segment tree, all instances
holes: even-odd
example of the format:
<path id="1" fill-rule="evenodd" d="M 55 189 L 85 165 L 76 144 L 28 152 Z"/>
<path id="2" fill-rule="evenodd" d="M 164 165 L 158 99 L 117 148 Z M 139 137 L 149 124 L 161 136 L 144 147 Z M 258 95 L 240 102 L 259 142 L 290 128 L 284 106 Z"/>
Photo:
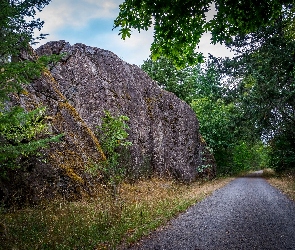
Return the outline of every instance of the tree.
<path id="1" fill-rule="evenodd" d="M 52 0 L 26 0 L 22 1 L 14 0 L 2 0 L 0 3 L 0 7 L 1 11 L 0 16 L 0 57 L 2 62 L 14 56 L 18 56 L 21 51 L 29 48 L 29 44 L 34 43 L 39 39 L 45 38 L 45 34 L 41 34 L 40 37 L 34 38 L 33 34 L 35 29 L 41 30 L 43 23 L 40 19 L 35 19 L 36 10 L 41 11 Z"/>
<path id="2" fill-rule="evenodd" d="M 295 41 L 292 35 L 290 35 L 294 22 L 294 10 L 291 5 L 290 8 L 285 7 L 281 15 L 274 24 L 260 29 L 257 32 L 246 35 L 237 36 L 228 46 L 243 54 L 231 60 L 227 59 L 224 63 L 225 69 L 236 81 L 236 90 L 239 100 L 239 104 L 245 112 L 245 117 L 255 125 L 254 129 L 257 131 L 258 136 L 262 137 L 264 141 L 269 143 L 270 147 L 272 166 L 278 169 L 282 169 L 294 166 L 295 162 L 295 146 L 294 142 L 295 134 L 295 87 L 294 83 L 295 79 Z"/>
<path id="3" fill-rule="evenodd" d="M 190 105 L 192 101 L 197 98 L 209 96 L 216 99 L 220 98 L 224 89 L 219 82 L 221 80 L 219 75 L 214 67 L 216 67 L 211 63 L 205 64 L 199 64 L 194 66 L 190 66 L 182 69 L 178 69 L 173 63 L 172 61 L 166 58 L 160 58 L 154 61 L 150 59 L 146 60 L 141 67 L 153 80 L 157 81 L 158 85 L 162 88 L 166 90 L 175 94 L 179 98 L 185 101 Z"/>
<path id="4" fill-rule="evenodd" d="M 242 171 L 251 170 L 261 167 L 265 167 L 265 156 L 261 149 L 264 147 L 259 137 L 253 137 L 253 125 L 244 119 L 245 112 L 236 100 L 229 97 L 227 92 L 225 96 L 224 94 L 215 92 L 213 87 L 210 94 L 209 88 L 203 95 L 198 97 L 192 101 L 191 106 L 195 112 L 199 121 L 200 127 L 200 132 L 208 145 L 211 149 L 217 164 L 217 172 L 222 175 L 226 174 L 235 174 Z M 202 77 L 205 86 L 207 85 L 205 76 Z"/>
<path id="5" fill-rule="evenodd" d="M 114 28 L 120 27 L 120 34 L 123 39 L 131 36 L 131 29 L 135 29 L 139 31 L 146 30 L 153 25 L 154 31 L 154 41 L 151 46 L 152 58 L 154 60 L 163 56 L 172 60 L 175 65 L 182 67 L 202 61 L 202 56 L 195 52 L 196 46 L 199 42 L 202 35 L 208 31 L 212 33 L 212 42 L 227 42 L 231 41 L 232 37 L 239 34 L 247 34 L 255 31 L 259 28 L 273 23 L 280 15 L 283 5 L 293 4 L 292 0 L 275 0 L 271 1 L 265 0 L 260 1 L 250 0 L 245 1 L 225 0 L 178 1 L 178 0 L 167 1 L 163 0 L 125 0 L 125 2 L 119 6 L 120 10 L 118 17 L 114 20 Z M 212 7 L 216 12 L 212 20 L 207 20 L 208 13 Z"/>
<path id="6" fill-rule="evenodd" d="M 141 67 L 153 80 L 157 81 L 159 86 L 164 89 L 175 94 L 176 96 L 185 101 L 189 104 L 195 96 L 198 86 L 198 82 L 197 80 L 200 74 L 201 69 L 199 65 L 192 67 L 188 67 L 184 69 L 180 70 L 176 68 L 174 64 L 169 60 L 165 58 L 160 58 L 155 61 L 149 59 L 145 61 Z"/>
<path id="7" fill-rule="evenodd" d="M 22 59 L 21 54 L 31 52 L 30 44 L 44 37 L 42 34 L 39 38 L 34 38 L 33 34 L 34 30 L 42 28 L 43 22 L 38 19 L 34 19 L 37 10 L 42 10 L 51 0 L 27 0 L 23 1 L 3 0 L 0 3 L 0 69 L 0 161 L 1 165 L 0 174 L 3 175 L 9 169 L 19 167 L 20 159 L 36 152 L 37 149 L 47 146 L 49 142 L 57 141 L 60 136 L 57 136 L 49 138 L 46 131 L 47 127 L 45 119 L 45 108 L 40 108 L 30 111 L 26 111 L 22 108 L 17 106 L 11 107 L 9 100 L 9 95 L 13 93 L 21 93 L 23 84 L 28 83 L 40 76 L 45 67 L 48 63 L 57 59 L 56 57 L 44 57 L 34 60 Z"/>
<path id="8" fill-rule="evenodd" d="M 226 104 L 221 98 L 215 101 L 209 97 L 202 97 L 194 100 L 191 104 L 192 108 L 195 112 L 199 121 L 200 127 L 200 132 L 204 138 L 208 146 L 211 148 L 218 167 L 217 168 L 219 174 L 225 174 L 232 173 L 232 150 L 236 142 L 236 127 L 234 121 L 234 115 L 237 115 L 235 108 L 233 104 Z"/>

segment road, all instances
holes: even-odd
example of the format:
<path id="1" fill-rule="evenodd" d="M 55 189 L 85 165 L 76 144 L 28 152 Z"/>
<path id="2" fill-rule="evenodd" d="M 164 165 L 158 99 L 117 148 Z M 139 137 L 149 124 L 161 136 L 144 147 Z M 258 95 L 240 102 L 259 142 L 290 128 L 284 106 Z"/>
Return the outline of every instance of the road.
<path id="1" fill-rule="evenodd" d="M 216 250 L 243 249 L 247 250 L 258 249 L 295 249 L 295 203 L 289 199 L 278 190 L 267 183 L 267 181 L 260 177 L 260 172 L 256 172 L 251 175 L 236 179 L 223 188 L 216 191 L 209 197 L 192 207 L 172 221 L 166 226 L 156 231 L 129 249 L 180 250 L 184 250 L 188 249 L 197 250 L 203 250 L 212 249 Z"/>

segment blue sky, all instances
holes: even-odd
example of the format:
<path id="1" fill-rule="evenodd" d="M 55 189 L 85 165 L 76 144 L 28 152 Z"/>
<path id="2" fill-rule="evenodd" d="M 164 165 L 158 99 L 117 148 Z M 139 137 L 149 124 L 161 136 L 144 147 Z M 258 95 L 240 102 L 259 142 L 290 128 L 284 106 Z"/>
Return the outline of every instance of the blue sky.
<path id="1" fill-rule="evenodd" d="M 153 40 L 153 30 L 143 31 L 140 32 L 134 31 L 131 36 L 124 41 L 120 38 L 118 29 L 112 30 L 114 20 L 117 16 L 119 12 L 119 6 L 124 0 L 52 0 L 50 4 L 44 8 L 42 12 L 36 16 L 45 22 L 42 33 L 49 33 L 46 39 L 42 41 L 39 45 L 50 41 L 65 40 L 71 44 L 80 43 L 99 48 L 112 51 L 125 61 L 132 64 L 140 65 L 150 56 L 150 46 Z M 199 46 L 199 51 L 204 53 L 205 56 L 210 53 L 216 56 L 231 56 L 230 52 L 220 45 L 210 45 L 210 35 L 204 35 Z"/>

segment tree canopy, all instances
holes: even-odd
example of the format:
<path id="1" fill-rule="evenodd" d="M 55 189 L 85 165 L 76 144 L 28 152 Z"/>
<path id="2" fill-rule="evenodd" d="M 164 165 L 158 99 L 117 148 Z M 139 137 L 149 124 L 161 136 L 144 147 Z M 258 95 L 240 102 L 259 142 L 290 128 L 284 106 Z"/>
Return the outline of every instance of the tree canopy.
<path id="1" fill-rule="evenodd" d="M 34 37 L 34 33 L 35 29 L 41 30 L 44 22 L 39 19 L 35 19 L 36 11 L 40 11 L 47 5 L 52 1 L 50 0 L 27 0 L 23 1 L 11 0 L 1 0 L 0 5 L 1 12 L 0 13 L 0 56 L 1 60 L 6 59 L 11 56 L 17 56 L 21 50 L 28 48 L 29 44 L 33 43 L 40 39 L 44 38 L 45 35 L 41 34 L 40 37 Z"/>
<path id="2" fill-rule="evenodd" d="M 140 30 L 146 30 L 150 27 L 154 27 L 154 40 L 151 46 L 151 53 L 153 60 L 163 56 L 172 60 L 174 64 L 183 67 L 188 64 L 193 64 L 202 60 L 202 56 L 195 51 L 196 47 L 199 42 L 202 35 L 206 32 L 212 32 L 212 43 L 223 42 L 230 42 L 233 36 L 240 34 L 247 34 L 255 31 L 260 28 L 273 24 L 281 14 L 282 6 L 294 3 L 290 0 L 263 0 L 259 1 L 255 0 L 240 1 L 232 0 L 202 0 L 198 1 L 192 0 L 186 0 L 182 1 L 176 0 L 167 1 L 163 0 L 126 0 L 120 7 L 120 11 L 118 16 L 114 22 L 114 28 L 120 27 L 120 34 L 123 39 L 130 37 L 132 29 Z M 213 10 L 214 16 L 212 19 L 208 18 Z"/>
<path id="3" fill-rule="evenodd" d="M 254 33 L 237 36 L 228 46 L 242 54 L 234 59 L 228 59 L 223 62 L 225 72 L 235 80 L 236 84 L 236 88 L 239 104 L 245 112 L 245 117 L 254 124 L 258 134 L 266 142 L 271 146 L 271 165 L 278 169 L 282 169 L 292 167 L 295 162 L 295 89 L 294 81 L 295 65 L 295 41 L 291 33 L 294 23 L 294 9 L 290 6 L 284 8 L 280 18 L 273 24 L 267 27 L 262 27 Z"/>

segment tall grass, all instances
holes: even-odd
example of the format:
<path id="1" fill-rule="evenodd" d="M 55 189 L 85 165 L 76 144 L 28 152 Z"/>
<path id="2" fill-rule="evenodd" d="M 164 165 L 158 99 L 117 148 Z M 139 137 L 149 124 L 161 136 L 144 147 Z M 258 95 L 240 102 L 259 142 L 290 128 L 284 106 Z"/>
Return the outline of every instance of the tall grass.
<path id="1" fill-rule="evenodd" d="M 263 175 L 271 185 L 275 186 L 277 188 L 287 195 L 288 197 L 294 201 L 295 201 L 295 169 L 292 169 L 286 170 L 280 173 L 276 173 L 274 170 L 270 169 L 265 169 Z"/>
<path id="2" fill-rule="evenodd" d="M 214 191 L 228 183 L 230 179 L 221 179 L 203 183 L 194 183 L 190 185 L 178 184 L 173 181 L 153 178 L 155 179 L 140 181 L 134 184 L 125 183 L 120 186 L 118 197 L 113 197 L 111 193 L 101 187 L 97 189 L 97 194 L 95 198 L 87 199 L 77 202 L 69 202 L 57 201 L 49 204 L 45 204 L 12 212 L 1 211 L 0 232 L 0 249 L 115 249 L 126 246 L 136 241 L 156 228 L 162 225 L 175 216 Z"/>

